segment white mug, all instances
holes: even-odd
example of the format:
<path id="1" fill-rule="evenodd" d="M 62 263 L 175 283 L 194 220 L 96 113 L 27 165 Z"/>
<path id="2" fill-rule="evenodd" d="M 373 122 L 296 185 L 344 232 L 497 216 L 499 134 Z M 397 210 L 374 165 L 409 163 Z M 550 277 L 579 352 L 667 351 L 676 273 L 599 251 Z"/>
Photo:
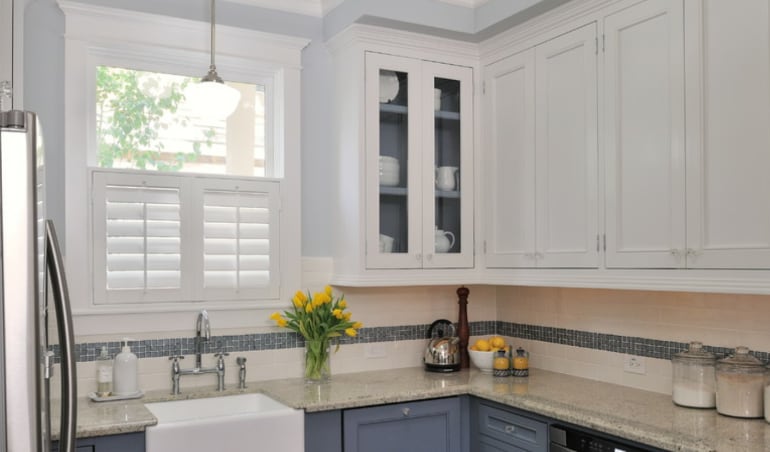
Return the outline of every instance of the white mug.
<path id="1" fill-rule="evenodd" d="M 443 166 L 436 169 L 436 186 L 439 190 L 446 191 L 452 191 L 456 189 L 456 174 L 459 168 L 451 166 Z"/>
<path id="2" fill-rule="evenodd" d="M 394 238 L 380 233 L 379 240 L 379 251 L 382 253 L 391 253 L 393 249 Z"/>

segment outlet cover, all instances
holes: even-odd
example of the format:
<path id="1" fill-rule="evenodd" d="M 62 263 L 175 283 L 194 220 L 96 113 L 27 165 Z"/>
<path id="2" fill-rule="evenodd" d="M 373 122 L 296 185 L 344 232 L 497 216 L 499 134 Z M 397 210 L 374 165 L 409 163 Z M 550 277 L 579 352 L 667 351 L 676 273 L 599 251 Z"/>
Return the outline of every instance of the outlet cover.
<path id="1" fill-rule="evenodd" d="M 631 355 L 625 355 L 624 360 L 624 371 L 626 372 L 644 375 L 646 372 L 646 366 L 644 357 L 635 356 Z"/>

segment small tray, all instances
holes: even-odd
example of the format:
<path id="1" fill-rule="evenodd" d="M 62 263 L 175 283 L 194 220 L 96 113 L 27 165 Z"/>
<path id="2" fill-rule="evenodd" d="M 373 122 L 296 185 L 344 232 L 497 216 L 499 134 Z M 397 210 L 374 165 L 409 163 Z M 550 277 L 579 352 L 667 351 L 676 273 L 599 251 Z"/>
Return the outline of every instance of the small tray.
<path id="1" fill-rule="evenodd" d="M 96 402 L 100 402 L 117 401 L 124 400 L 137 399 L 143 397 L 144 393 L 141 391 L 132 394 L 124 395 L 112 395 L 104 397 L 98 396 L 95 392 L 91 392 L 87 395 L 92 401 Z"/>

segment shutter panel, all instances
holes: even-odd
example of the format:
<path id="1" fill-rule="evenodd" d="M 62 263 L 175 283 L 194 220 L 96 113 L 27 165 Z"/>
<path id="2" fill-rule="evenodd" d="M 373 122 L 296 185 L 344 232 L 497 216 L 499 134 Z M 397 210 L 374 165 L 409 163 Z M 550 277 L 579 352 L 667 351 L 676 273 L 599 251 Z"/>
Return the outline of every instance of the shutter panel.
<path id="1" fill-rule="evenodd" d="M 277 232 L 277 228 L 273 223 L 277 224 L 277 196 L 271 183 L 253 184 L 246 188 L 224 189 L 225 184 L 219 183 L 203 188 L 203 279 L 204 291 L 212 295 L 223 296 L 228 293 L 236 298 L 245 298 L 269 291 L 277 284 L 271 280 L 278 278 L 274 271 L 277 242 L 273 237 Z"/>
<path id="2" fill-rule="evenodd" d="M 114 171 L 93 171 L 93 229 L 94 303 L 128 304 L 142 302 L 236 301 L 278 298 L 279 292 L 279 246 L 280 182 L 214 178 L 195 175 L 149 175 L 144 172 Z"/>
<path id="3" fill-rule="evenodd" d="M 94 173 L 94 261 L 95 287 L 96 301 L 117 302 L 170 301 L 180 298 L 182 290 L 182 242 L 182 190 L 175 179 L 156 176 L 103 173 Z"/>

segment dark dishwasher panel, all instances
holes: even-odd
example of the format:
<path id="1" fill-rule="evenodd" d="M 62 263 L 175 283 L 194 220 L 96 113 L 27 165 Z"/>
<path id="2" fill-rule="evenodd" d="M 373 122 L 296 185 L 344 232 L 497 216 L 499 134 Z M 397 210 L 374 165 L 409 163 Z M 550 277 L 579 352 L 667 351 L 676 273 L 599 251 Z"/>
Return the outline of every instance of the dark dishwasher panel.
<path id="1" fill-rule="evenodd" d="M 612 439 L 603 435 L 593 434 L 586 431 L 567 427 L 559 425 L 549 425 L 550 447 L 550 452 L 653 452 L 660 451 L 660 449 L 638 445 L 633 445 L 625 441 Z"/>

